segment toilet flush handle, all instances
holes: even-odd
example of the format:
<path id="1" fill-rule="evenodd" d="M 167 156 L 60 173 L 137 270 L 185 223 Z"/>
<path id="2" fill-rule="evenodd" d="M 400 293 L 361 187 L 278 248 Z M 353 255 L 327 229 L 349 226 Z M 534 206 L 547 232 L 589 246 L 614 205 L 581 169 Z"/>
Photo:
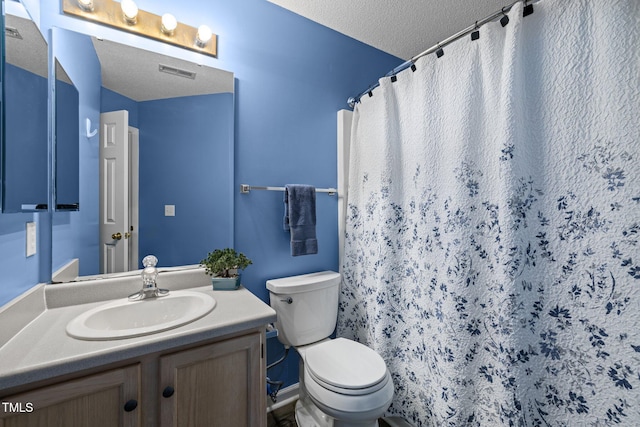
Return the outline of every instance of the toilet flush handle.
<path id="1" fill-rule="evenodd" d="M 292 304 L 293 302 L 293 301 L 292 297 L 289 297 L 285 299 L 281 299 L 282 302 L 286 302 L 288 304 Z"/>

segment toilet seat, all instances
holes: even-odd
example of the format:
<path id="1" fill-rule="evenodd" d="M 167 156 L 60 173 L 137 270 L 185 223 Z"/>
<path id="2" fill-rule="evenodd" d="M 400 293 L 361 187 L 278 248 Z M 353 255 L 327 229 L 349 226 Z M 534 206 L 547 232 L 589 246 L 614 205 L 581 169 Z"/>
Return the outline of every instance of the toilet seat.
<path id="1" fill-rule="evenodd" d="M 370 348 L 357 342 L 342 338 L 337 338 L 314 346 L 305 352 L 305 369 L 310 377 L 319 385 L 328 390 L 345 395 L 358 396 L 371 394 L 385 387 L 390 378 L 385 362 L 380 355 Z"/>

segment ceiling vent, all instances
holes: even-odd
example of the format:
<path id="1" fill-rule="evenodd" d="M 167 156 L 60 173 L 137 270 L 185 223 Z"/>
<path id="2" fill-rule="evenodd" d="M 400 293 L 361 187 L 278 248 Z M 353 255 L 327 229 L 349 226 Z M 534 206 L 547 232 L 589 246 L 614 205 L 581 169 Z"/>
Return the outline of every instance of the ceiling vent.
<path id="1" fill-rule="evenodd" d="M 5 30 L 5 32 L 6 36 L 18 39 L 23 39 L 17 28 L 10 27 L 6 27 Z"/>
<path id="2" fill-rule="evenodd" d="M 196 73 L 185 70 L 180 69 L 173 67 L 160 64 L 159 67 L 159 71 L 162 72 L 194 80 L 196 76 Z"/>

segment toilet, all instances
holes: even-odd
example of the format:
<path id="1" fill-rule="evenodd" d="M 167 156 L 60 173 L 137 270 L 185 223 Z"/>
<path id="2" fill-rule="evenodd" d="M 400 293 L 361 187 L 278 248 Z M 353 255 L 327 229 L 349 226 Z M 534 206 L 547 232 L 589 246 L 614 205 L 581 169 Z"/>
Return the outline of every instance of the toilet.
<path id="1" fill-rule="evenodd" d="M 321 272 L 268 280 L 266 286 L 270 293 L 270 304 L 277 313 L 278 340 L 286 346 L 294 347 L 300 356 L 299 398 L 296 404 L 296 420 L 299 427 L 375 427 L 379 425 L 377 419 L 383 415 L 391 404 L 394 392 L 393 381 L 382 357 L 372 349 L 360 343 L 343 338 L 329 339 L 336 326 L 341 274 L 331 271 Z"/>

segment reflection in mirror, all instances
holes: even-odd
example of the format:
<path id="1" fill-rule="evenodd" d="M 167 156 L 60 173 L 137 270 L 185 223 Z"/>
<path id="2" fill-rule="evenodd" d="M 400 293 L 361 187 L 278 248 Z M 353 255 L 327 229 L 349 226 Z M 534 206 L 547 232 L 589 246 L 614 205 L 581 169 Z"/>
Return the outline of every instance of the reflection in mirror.
<path id="1" fill-rule="evenodd" d="M 3 140 L 2 172 L 3 176 L 2 212 L 16 212 L 46 209 L 48 198 L 48 169 L 47 165 L 48 153 L 48 59 L 47 44 L 37 27 L 31 20 L 7 14 L 5 18 L 5 59 L 3 80 L 5 125 Z"/>
<path id="2" fill-rule="evenodd" d="M 55 87 L 54 91 L 55 103 L 55 142 L 56 152 L 55 209 L 66 211 L 79 209 L 79 135 L 80 131 L 79 124 L 79 95 L 77 89 L 64 69 L 56 58 L 55 63 Z"/>
<path id="3" fill-rule="evenodd" d="M 91 117 L 94 106 L 99 113 L 99 131 L 95 137 L 81 137 L 81 150 L 89 148 L 91 153 L 80 157 L 80 212 L 60 213 L 54 217 L 53 245 L 54 271 L 68 265 L 71 276 L 95 276 L 139 269 L 142 257 L 153 253 L 159 260 L 158 267 L 197 264 L 212 248 L 233 246 L 233 175 L 234 81 L 232 73 L 105 40 L 100 40 L 57 28 L 52 41 L 54 54 L 64 48 L 56 44 L 71 33 L 75 37 L 84 37 L 92 52 L 68 52 L 60 56 L 61 63 L 77 84 L 74 72 L 86 73 L 85 58 L 98 57 L 101 87 L 79 86 L 81 127 L 85 117 Z M 85 207 L 96 214 L 95 221 L 89 220 L 76 231 L 77 241 L 69 242 L 65 231 L 74 228 L 74 215 L 88 215 Z M 93 127 L 98 127 L 98 120 L 92 119 Z M 89 95 L 99 93 L 97 99 Z"/>

